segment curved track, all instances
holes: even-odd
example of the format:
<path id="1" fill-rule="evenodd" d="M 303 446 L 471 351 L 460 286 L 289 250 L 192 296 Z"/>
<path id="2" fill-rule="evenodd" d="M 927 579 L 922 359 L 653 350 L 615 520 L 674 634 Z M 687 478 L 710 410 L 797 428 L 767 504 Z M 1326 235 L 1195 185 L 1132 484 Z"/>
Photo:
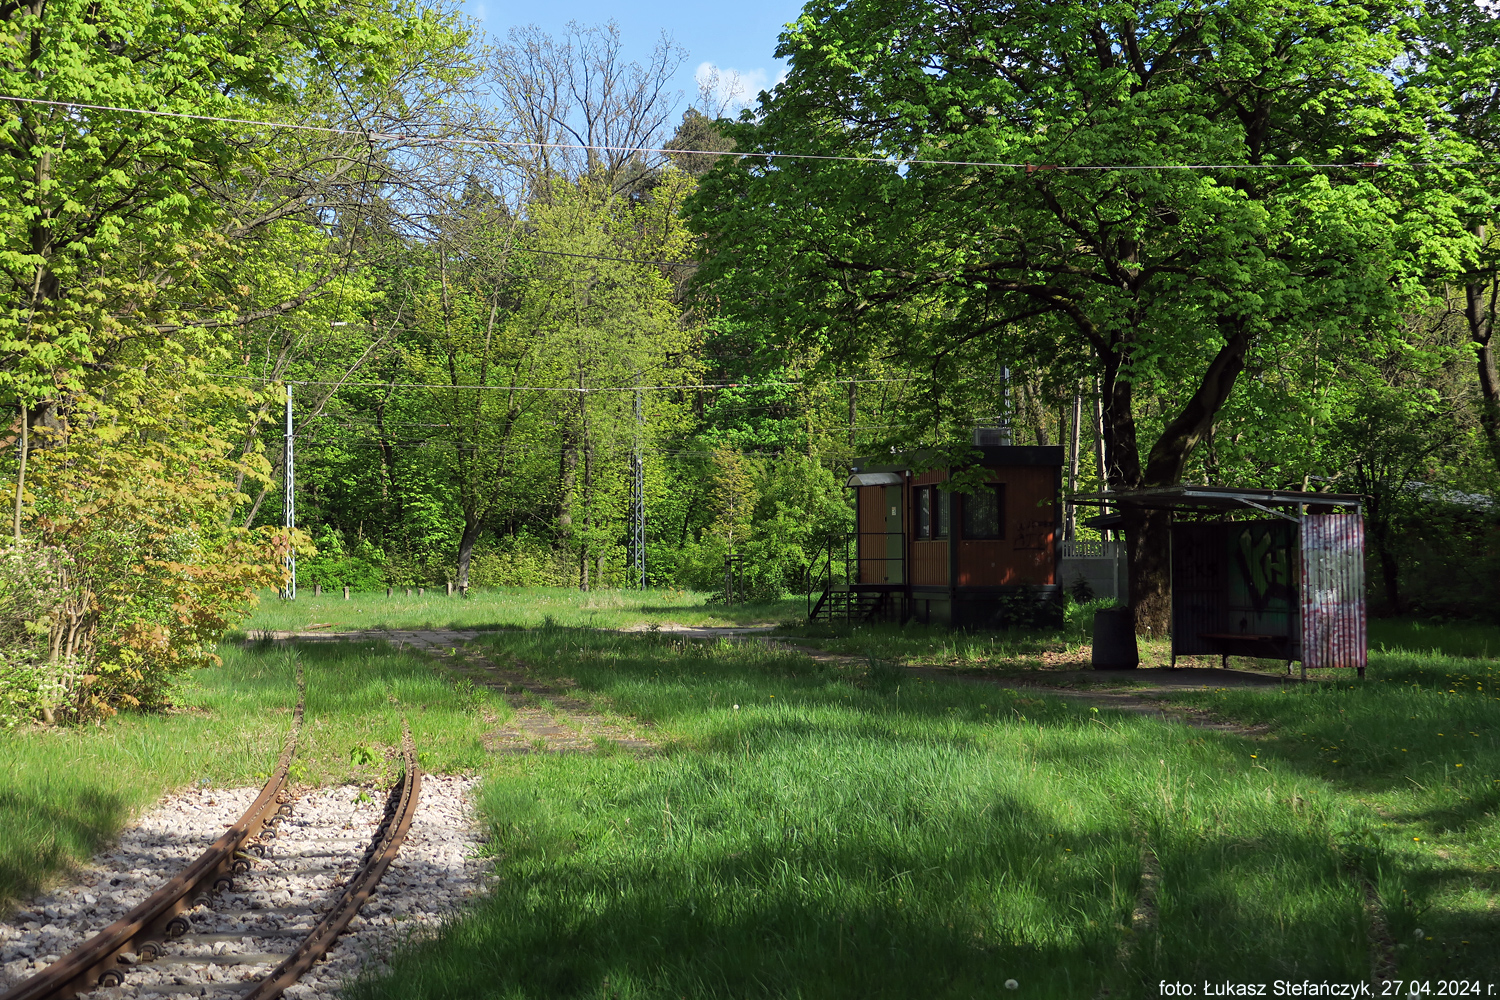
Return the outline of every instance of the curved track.
<path id="1" fill-rule="evenodd" d="M 277 825 L 293 811 L 287 785 L 289 768 L 299 742 L 304 711 L 301 673 L 298 669 L 299 697 L 292 726 L 274 772 L 249 808 L 205 852 L 133 909 L 50 966 L 0 996 L 0 1000 L 65 1000 L 97 988 L 125 985 L 132 969 L 166 957 L 173 942 L 193 931 L 189 911 L 210 905 L 218 894 L 232 890 L 235 876 L 249 871 L 255 854 L 264 855 L 277 837 Z M 383 819 L 364 854 L 363 862 L 347 880 L 342 892 L 301 944 L 268 974 L 242 995 L 248 1000 L 270 1000 L 279 996 L 322 957 L 354 918 L 396 856 L 415 815 L 421 780 L 410 730 L 405 728 L 402 744 L 404 775 L 390 793 Z M 185 957 L 176 964 L 191 964 L 193 959 Z"/>

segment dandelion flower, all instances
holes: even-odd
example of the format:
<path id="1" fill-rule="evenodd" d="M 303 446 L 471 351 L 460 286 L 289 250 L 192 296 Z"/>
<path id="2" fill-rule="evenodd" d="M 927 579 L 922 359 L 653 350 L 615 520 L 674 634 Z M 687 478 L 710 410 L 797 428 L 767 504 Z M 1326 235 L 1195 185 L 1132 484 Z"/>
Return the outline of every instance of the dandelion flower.
<path id="1" fill-rule="evenodd" d="M 1005 988 L 1009 990 L 1015 990 L 1019 988 L 1018 982 L 1014 979 L 1007 979 L 1004 984 Z"/>

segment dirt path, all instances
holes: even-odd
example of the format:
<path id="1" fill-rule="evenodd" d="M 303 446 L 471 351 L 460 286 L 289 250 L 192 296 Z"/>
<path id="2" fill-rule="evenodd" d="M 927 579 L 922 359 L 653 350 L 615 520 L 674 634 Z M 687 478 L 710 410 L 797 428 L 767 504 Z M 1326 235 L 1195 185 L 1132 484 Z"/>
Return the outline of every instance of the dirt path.
<path id="1" fill-rule="evenodd" d="M 603 740 L 632 750 L 649 749 L 655 744 L 604 722 L 568 692 L 571 682 L 565 679 L 550 687 L 536 682 L 521 671 L 499 667 L 465 645 L 482 634 L 474 630 L 368 630 L 349 632 L 273 632 L 273 639 L 318 642 L 377 639 L 437 656 L 459 675 L 502 692 L 516 713 L 509 726 L 493 733 L 496 751 L 521 752 L 536 749 L 558 752 L 590 750 Z M 937 667 L 903 666 L 911 677 L 1003 688 L 1060 698 L 1082 705 L 1125 712 L 1202 729 L 1261 736 L 1268 728 L 1227 722 L 1204 710 L 1168 702 L 1163 696 L 1191 689 L 1208 690 L 1230 687 L 1274 687 L 1283 679 L 1244 671 L 1215 668 L 1150 668 L 1102 675 L 1090 670 L 1049 672 L 1049 679 L 1064 683 L 1129 683 L 1123 690 L 1080 690 L 1008 677 L 973 676 Z M 867 664 L 867 657 L 830 652 L 773 634 L 777 626 L 692 626 L 665 621 L 654 627 L 643 624 L 616 630 L 627 633 L 655 632 L 702 640 L 756 641 L 843 668 Z"/>
<path id="2" fill-rule="evenodd" d="M 524 665 L 501 666 L 468 645 L 483 633 L 464 629 L 433 629 L 429 630 L 364 630 L 348 632 L 273 632 L 273 640 L 323 643 L 373 639 L 386 641 L 396 649 L 409 648 L 437 659 L 452 673 L 500 693 L 515 713 L 508 722 L 492 731 L 484 735 L 485 748 L 496 753 L 587 753 L 609 745 L 635 752 L 653 750 L 657 744 L 641 735 L 638 727 L 618 724 L 604 719 L 590 706 L 570 693 L 575 683 L 564 677 L 547 684 L 539 682 L 524 671 Z"/>
<path id="3" fill-rule="evenodd" d="M 1129 671 L 1127 676 L 1105 675 L 1107 679 L 1131 683 L 1129 690 L 1071 690 L 1050 684 L 1003 677 L 971 676 L 937 667 L 902 666 L 908 677 L 987 686 L 1047 695 L 1102 709 L 1106 708 L 1210 730 L 1258 736 L 1268 731 L 1268 727 L 1246 726 L 1221 720 L 1204 710 L 1165 701 L 1162 696 L 1191 689 L 1208 690 L 1227 687 L 1263 687 L 1279 685 L 1279 680 L 1242 671 L 1213 668 L 1151 669 Z M 833 653 L 770 634 L 761 634 L 755 638 L 773 647 L 803 654 L 816 661 L 842 667 L 861 666 L 869 661 L 865 657 Z M 1052 676 L 1066 682 L 1099 682 L 1100 675 L 1092 671 L 1055 672 Z"/>

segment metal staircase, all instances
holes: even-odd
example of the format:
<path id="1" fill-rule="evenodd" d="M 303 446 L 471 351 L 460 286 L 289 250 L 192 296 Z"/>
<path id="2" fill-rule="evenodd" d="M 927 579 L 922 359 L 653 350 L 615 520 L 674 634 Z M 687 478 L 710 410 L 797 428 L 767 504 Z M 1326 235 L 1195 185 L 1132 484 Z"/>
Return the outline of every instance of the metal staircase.
<path id="1" fill-rule="evenodd" d="M 854 591 L 844 587 L 826 589 L 809 612 L 809 622 L 865 622 L 875 620 L 880 614 L 888 598 L 888 594 L 884 592 Z"/>
<path id="2" fill-rule="evenodd" d="M 807 612 L 809 622 L 865 622 L 877 620 L 888 610 L 892 590 L 900 587 L 860 585 L 857 581 L 857 562 L 853 554 L 854 534 L 826 539 L 807 568 Z"/>

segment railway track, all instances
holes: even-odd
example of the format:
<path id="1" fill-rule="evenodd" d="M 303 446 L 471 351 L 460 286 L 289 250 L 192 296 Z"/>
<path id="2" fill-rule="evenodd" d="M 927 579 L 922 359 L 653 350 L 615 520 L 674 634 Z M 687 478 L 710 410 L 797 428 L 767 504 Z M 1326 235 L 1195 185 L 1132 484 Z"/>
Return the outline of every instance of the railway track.
<path id="1" fill-rule="evenodd" d="M 391 788 L 380 817 L 359 818 L 352 805 L 315 792 L 297 799 L 288 787 L 289 769 L 300 739 L 304 703 L 300 693 L 292 726 L 274 772 L 249 807 L 209 848 L 143 901 L 79 946 L 0 996 L 0 1000 L 62 1000 L 110 986 L 109 996 L 205 996 L 265 1000 L 280 996 L 323 957 L 371 896 L 406 838 L 416 811 L 422 781 L 409 728 L 402 737 L 400 778 Z"/>

